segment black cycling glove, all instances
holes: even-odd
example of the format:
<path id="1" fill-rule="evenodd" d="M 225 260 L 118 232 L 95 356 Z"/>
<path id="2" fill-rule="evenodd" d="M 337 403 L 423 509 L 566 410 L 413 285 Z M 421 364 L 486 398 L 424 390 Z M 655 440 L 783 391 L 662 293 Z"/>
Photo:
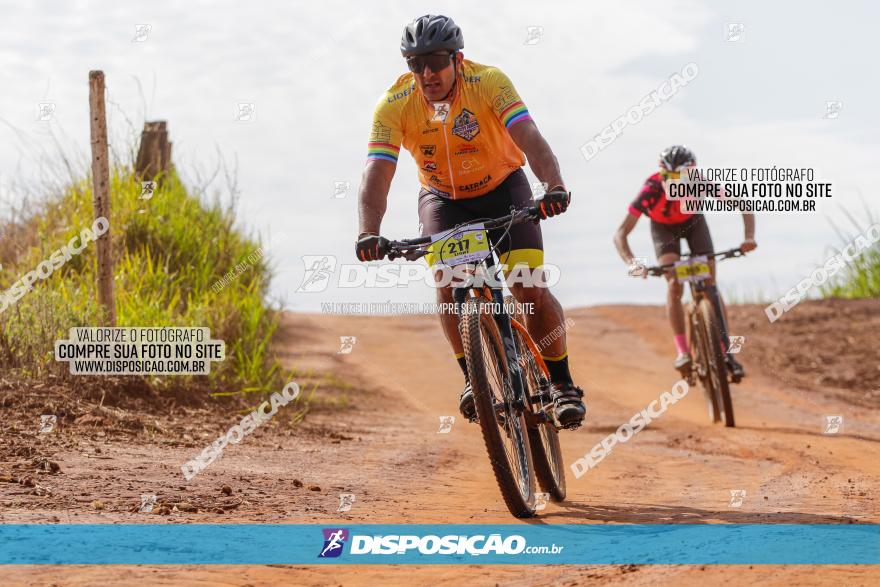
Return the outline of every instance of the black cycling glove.
<path id="1" fill-rule="evenodd" d="M 360 237 L 356 243 L 356 256 L 361 261 L 375 261 L 383 259 L 386 255 L 389 242 L 386 238 L 376 235 L 367 234 Z"/>
<path id="2" fill-rule="evenodd" d="M 542 219 L 555 216 L 566 211 L 569 205 L 571 197 L 570 192 L 566 192 L 562 186 L 557 186 L 540 197 L 535 200 Z"/>

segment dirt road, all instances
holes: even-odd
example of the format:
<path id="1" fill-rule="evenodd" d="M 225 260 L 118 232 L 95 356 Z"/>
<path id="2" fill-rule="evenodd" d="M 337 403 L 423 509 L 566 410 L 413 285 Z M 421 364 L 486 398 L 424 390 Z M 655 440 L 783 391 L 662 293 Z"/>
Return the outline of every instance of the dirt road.
<path id="1" fill-rule="evenodd" d="M 181 478 L 178 465 L 200 450 L 204 440 L 181 446 L 151 438 L 125 442 L 97 437 L 43 447 L 61 466 L 64 479 L 54 476 L 53 502 L 13 495 L 0 483 L 0 522 L 215 522 L 352 524 L 357 523 L 880 523 L 876 498 L 880 475 L 880 414 L 818 390 L 804 391 L 783 380 L 745 347 L 742 359 L 751 375 L 735 389 L 736 430 L 709 424 L 699 388 L 578 480 L 569 473 L 568 502 L 549 505 L 535 521 L 513 520 L 500 499 L 477 426 L 457 420 L 451 433 L 438 435 L 439 417 L 455 414 L 462 379 L 433 316 L 383 318 L 287 314 L 281 337 L 288 360 L 297 366 L 331 369 L 354 385 L 347 405 L 311 414 L 302 430 L 289 435 L 271 426 L 244 441 L 188 484 Z M 3 584 L 109 585 L 284 584 L 311 585 L 574 585 L 588 582 L 650 584 L 878 584 L 880 572 L 876 567 L 744 566 L 443 567 L 140 567 L 5 567 Z M 564 457 L 568 465 L 678 380 L 670 365 L 670 343 L 660 307 L 614 306 L 568 311 L 575 324 L 567 333 L 575 378 L 587 391 L 588 424 L 579 430 L 562 434 Z M 181 495 L 195 503 L 214 503 L 223 484 L 229 484 L 241 504 L 221 515 L 206 507 L 162 517 L 128 512 L 144 491 Z M 823 435 L 826 415 L 844 415 L 844 427 L 838 435 Z M 355 493 L 357 502 L 349 513 L 335 513 L 340 492 Z M 226 414 L 226 424 L 202 425 L 200 436 L 212 438 L 236 419 Z M 340 336 L 358 337 L 351 354 L 337 354 Z M 731 507 L 731 490 L 746 490 L 742 506 Z M 108 505 L 100 512 L 88 506 L 100 497 Z M 93 447 L 101 445 L 104 460 L 95 461 Z"/>

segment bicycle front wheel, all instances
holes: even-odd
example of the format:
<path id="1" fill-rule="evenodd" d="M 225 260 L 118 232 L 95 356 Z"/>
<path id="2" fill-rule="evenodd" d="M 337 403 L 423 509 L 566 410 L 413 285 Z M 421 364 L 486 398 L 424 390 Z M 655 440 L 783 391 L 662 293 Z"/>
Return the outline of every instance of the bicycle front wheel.
<path id="1" fill-rule="evenodd" d="M 707 357 L 709 376 L 711 380 L 720 416 L 726 427 L 734 427 L 735 425 L 731 394 L 727 376 L 727 368 L 726 357 L 721 342 L 721 331 L 719 326 L 717 314 L 713 305 L 708 299 L 702 299 L 698 309 L 701 314 L 708 353 Z"/>
<path id="2" fill-rule="evenodd" d="M 471 300 L 464 305 L 461 320 L 461 333 L 470 380 L 481 430 L 493 470 L 504 500 L 510 512 L 517 517 L 532 517 L 535 513 L 534 473 L 527 429 L 522 408 L 516 405 L 508 364 L 500 331 L 491 314 L 481 312 L 484 303 Z"/>
<path id="3" fill-rule="evenodd" d="M 704 333 L 705 329 L 702 322 L 702 317 L 695 304 L 691 303 L 688 308 L 688 319 L 687 323 L 688 329 L 687 337 L 691 347 L 691 355 L 694 361 L 693 367 L 700 382 L 710 420 L 714 423 L 721 421 L 721 415 L 709 370 L 710 370 L 709 357 L 711 352 Z"/>

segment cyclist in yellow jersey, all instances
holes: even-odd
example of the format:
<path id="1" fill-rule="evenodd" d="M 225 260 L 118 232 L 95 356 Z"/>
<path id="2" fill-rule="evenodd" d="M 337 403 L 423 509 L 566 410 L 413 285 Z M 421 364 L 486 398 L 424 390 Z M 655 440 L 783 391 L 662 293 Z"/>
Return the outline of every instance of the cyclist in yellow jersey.
<path id="1" fill-rule="evenodd" d="M 419 168 L 420 191 L 418 204 L 422 235 L 433 235 L 474 219 L 507 215 L 512 207 L 538 206 L 544 219 L 565 212 L 570 202 L 556 159 L 508 77 L 497 68 L 463 59 L 463 37 L 460 29 L 448 16 L 424 15 L 405 26 L 400 48 L 411 72 L 399 77 L 380 99 L 374 114 L 366 164 L 359 192 L 360 231 L 355 252 L 362 262 L 383 259 L 388 241 L 379 234 L 401 145 L 411 153 Z M 577 428 L 585 415 L 582 390 L 573 383 L 569 369 L 563 323 L 564 317 L 560 304 L 546 287 L 527 287 L 518 282 L 509 288 L 518 302 L 531 304 L 535 312 L 527 317 L 527 328 L 536 341 L 553 332 L 564 333 L 541 351 L 551 376 L 555 417 L 562 427 Z M 535 273 L 542 271 L 543 246 L 540 225 L 525 222 L 506 231 L 489 231 L 489 237 L 499 254 L 499 262 L 509 269 L 525 266 Z M 476 415 L 456 315 L 441 313 L 441 325 L 466 378 L 459 409 L 472 422 Z M 522 167 L 527 161 L 537 177 L 549 187 L 544 195 L 532 201 L 530 187 Z M 438 303 L 452 303 L 451 287 L 437 287 Z M 427 261 L 433 267 L 438 259 L 428 254 Z"/>

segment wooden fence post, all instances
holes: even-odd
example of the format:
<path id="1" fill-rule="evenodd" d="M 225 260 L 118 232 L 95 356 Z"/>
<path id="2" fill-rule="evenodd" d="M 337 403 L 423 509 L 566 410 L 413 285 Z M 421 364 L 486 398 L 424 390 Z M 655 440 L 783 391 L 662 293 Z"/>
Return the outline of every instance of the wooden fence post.
<path id="1" fill-rule="evenodd" d="M 105 88 L 103 71 L 89 71 L 89 99 L 94 211 L 95 219 L 104 218 L 108 224 L 108 230 L 96 240 L 97 259 L 97 286 L 99 306 L 102 310 L 102 326 L 116 326 L 116 316 L 114 296 L 113 265 L 110 226 L 109 166 L 105 101 Z"/>
<path id="2" fill-rule="evenodd" d="M 161 178 L 169 170 L 171 158 L 171 150 L 172 144 L 168 140 L 167 121 L 150 121 L 145 123 L 135 164 L 135 173 L 142 180 L 153 181 L 158 177 Z"/>

